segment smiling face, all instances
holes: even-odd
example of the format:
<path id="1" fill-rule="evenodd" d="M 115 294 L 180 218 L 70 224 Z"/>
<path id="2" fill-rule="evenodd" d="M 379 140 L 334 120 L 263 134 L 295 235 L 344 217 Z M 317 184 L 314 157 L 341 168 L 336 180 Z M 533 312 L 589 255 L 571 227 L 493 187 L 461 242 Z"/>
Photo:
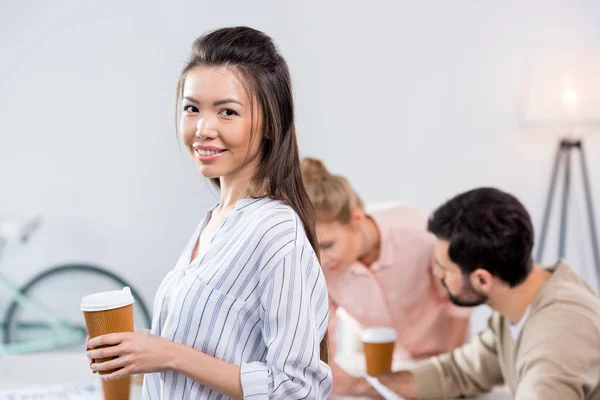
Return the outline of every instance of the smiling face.
<path id="1" fill-rule="evenodd" d="M 261 125 L 256 102 L 253 110 L 248 92 L 236 74 L 228 67 L 194 67 L 186 74 L 183 88 L 182 111 L 180 121 L 182 139 L 188 151 L 194 159 L 201 174 L 207 178 L 219 178 L 223 181 L 243 179 L 249 182 L 255 173 L 260 162 L 260 146 L 262 139 Z"/>

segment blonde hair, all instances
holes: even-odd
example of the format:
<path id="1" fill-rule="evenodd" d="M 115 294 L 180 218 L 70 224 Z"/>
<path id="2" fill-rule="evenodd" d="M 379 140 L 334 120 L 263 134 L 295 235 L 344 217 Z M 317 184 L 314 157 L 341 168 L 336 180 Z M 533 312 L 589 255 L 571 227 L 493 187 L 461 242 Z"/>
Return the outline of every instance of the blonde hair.
<path id="1" fill-rule="evenodd" d="M 350 222 L 353 209 L 357 207 L 364 208 L 364 203 L 351 186 L 347 179 L 343 176 L 331 174 L 327 169 L 322 161 L 314 158 L 304 158 L 301 162 L 301 168 L 303 180 L 310 199 L 316 212 L 318 220 L 328 222 L 336 221 L 346 224 Z"/>

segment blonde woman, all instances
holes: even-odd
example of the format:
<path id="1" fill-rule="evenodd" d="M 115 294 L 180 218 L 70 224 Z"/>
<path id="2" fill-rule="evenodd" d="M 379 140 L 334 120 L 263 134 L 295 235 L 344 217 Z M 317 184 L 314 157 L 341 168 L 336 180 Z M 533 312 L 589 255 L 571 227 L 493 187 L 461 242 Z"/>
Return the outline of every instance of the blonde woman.
<path id="1" fill-rule="evenodd" d="M 397 349 L 404 351 L 414 358 L 421 358 L 450 351 L 463 344 L 467 335 L 470 309 L 456 306 L 450 302 L 441 281 L 433 276 L 433 250 L 434 236 L 427 231 L 427 214 L 413 207 L 405 205 L 388 205 L 366 210 L 361 199 L 344 177 L 331 174 L 319 159 L 305 158 L 302 162 L 302 173 L 306 188 L 317 215 L 317 239 L 321 254 L 321 262 L 328 288 L 330 304 L 330 344 L 331 354 L 335 354 L 336 308 L 341 307 L 364 327 L 375 326 L 389 326 L 394 328 L 398 335 Z M 334 394 L 359 394 L 353 392 L 356 381 L 333 362 Z"/>

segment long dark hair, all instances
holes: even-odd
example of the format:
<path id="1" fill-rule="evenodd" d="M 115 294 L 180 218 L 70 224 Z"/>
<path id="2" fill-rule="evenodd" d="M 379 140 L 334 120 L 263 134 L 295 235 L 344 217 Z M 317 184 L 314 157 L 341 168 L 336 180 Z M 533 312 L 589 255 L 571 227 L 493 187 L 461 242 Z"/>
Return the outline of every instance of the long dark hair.
<path id="1" fill-rule="evenodd" d="M 295 210 L 302 222 L 307 236 L 315 252 L 319 256 L 315 227 L 316 220 L 315 213 L 303 183 L 295 128 L 293 99 L 291 80 L 287 63 L 279 53 L 272 39 L 262 32 L 248 27 L 234 27 L 215 30 L 200 37 L 194 41 L 189 61 L 183 70 L 177 86 L 177 116 L 187 73 L 193 68 L 198 66 L 227 67 L 240 76 L 241 80 L 251 99 L 251 110 L 255 110 L 252 103 L 255 98 L 262 118 L 263 139 L 261 145 L 261 159 L 257 170 L 250 183 L 249 195 L 255 197 L 267 196 L 284 202 Z M 328 363 L 327 332 L 320 345 L 320 359 Z M 219 186 L 219 179 L 213 179 L 214 184 Z M 257 132 L 252 132 L 252 142 Z"/>

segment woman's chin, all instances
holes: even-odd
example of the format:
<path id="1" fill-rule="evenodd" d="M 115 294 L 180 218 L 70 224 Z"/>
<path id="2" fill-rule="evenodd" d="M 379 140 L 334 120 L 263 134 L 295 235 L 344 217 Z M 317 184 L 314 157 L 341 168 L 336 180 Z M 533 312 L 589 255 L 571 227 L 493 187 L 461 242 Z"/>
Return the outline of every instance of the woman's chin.
<path id="1" fill-rule="evenodd" d="M 198 169 L 200 173 L 204 178 L 211 179 L 219 178 L 222 174 L 214 168 L 200 164 L 199 166 L 198 164 Z"/>

